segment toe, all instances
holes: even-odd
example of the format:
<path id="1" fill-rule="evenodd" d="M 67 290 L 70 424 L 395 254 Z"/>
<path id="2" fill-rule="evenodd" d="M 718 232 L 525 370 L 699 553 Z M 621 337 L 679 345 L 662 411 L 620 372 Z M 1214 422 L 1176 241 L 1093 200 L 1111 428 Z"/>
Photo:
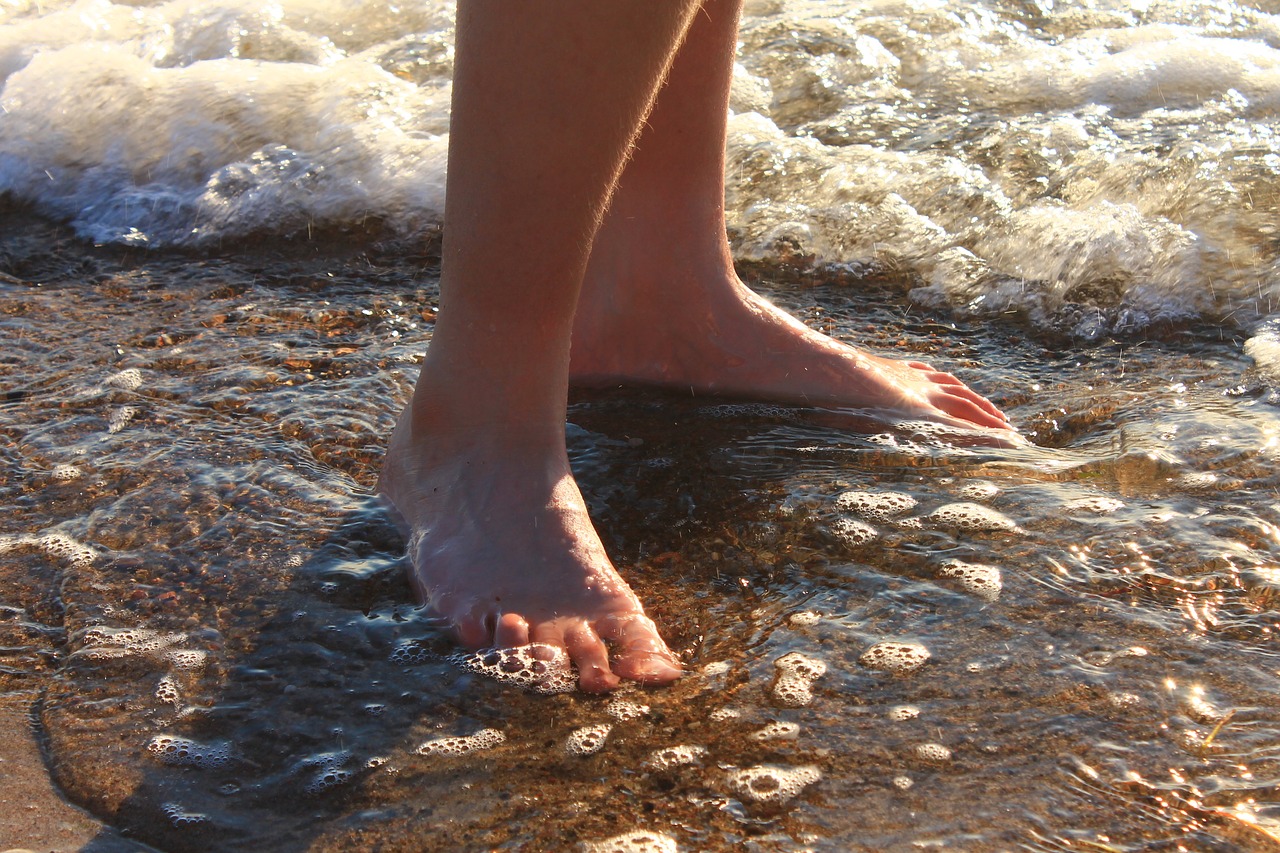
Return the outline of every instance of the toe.
<path id="1" fill-rule="evenodd" d="M 470 613 L 457 620 L 454 629 L 460 644 L 471 649 L 479 649 L 491 646 L 493 637 L 493 620 L 488 614 L 478 613 Z"/>
<path id="2" fill-rule="evenodd" d="M 565 646 L 571 659 L 579 670 L 579 685 L 585 692 L 606 692 L 617 687 L 620 680 L 611 670 L 609 664 L 608 649 L 602 640 L 590 626 L 583 621 L 567 629 L 564 634 Z"/>
<path id="3" fill-rule="evenodd" d="M 662 684 L 672 682 L 683 673 L 678 661 L 662 639 L 653 622 L 641 613 L 633 613 L 608 617 L 595 623 L 602 636 L 614 643 L 615 653 L 613 669 L 618 675 L 646 684 Z"/>
<path id="4" fill-rule="evenodd" d="M 517 614 L 509 613 L 501 615 L 494 633 L 494 645 L 499 648 L 513 648 L 528 645 L 530 641 L 529 626 L 525 619 Z"/>

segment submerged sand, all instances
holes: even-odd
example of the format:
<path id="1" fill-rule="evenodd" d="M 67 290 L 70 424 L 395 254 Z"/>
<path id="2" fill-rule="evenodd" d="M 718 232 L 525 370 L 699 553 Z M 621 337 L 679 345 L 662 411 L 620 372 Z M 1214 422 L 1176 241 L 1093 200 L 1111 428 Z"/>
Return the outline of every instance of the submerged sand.
<path id="1" fill-rule="evenodd" d="M 3 747 L 38 791 L 37 754 L 57 791 L 105 825 L 86 850 L 119 835 L 165 850 L 683 849 L 687 850 L 1164 849 L 1175 839 L 1202 850 L 1276 850 L 1280 658 L 1274 649 L 1278 413 L 1229 332 L 1168 328 L 1138 340 L 1051 340 L 1019 323 L 968 325 L 910 302 L 911 281 L 777 267 L 744 271 L 806 321 L 884 352 L 935 360 L 994 398 L 1036 444 L 1024 449 L 985 448 L 916 424 L 887 424 L 859 414 L 682 398 L 642 390 L 573 393 L 569 452 L 606 544 L 691 673 L 671 688 L 605 697 L 530 694 L 456 664 L 445 632 L 416 606 L 403 574 L 402 542 L 369 497 L 386 432 L 407 395 L 437 307 L 433 253 L 379 245 L 375 238 L 227 249 L 217 257 L 87 248 L 53 227 L 10 211 L 0 246 L 0 315 L 4 337 L 0 559 L 0 686 L 14 720 L 30 714 L 42 753 L 20 738 Z M 0 843 L 24 848 L 75 842 L 33 836 Z M 75 834 L 95 831 L 81 811 L 69 810 Z"/>

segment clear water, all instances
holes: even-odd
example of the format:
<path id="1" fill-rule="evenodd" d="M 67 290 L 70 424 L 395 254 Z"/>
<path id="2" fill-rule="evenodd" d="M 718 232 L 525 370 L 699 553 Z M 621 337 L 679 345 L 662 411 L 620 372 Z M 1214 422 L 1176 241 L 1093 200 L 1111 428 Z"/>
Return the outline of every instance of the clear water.
<path id="1" fill-rule="evenodd" d="M 1276 649 L 1280 493 L 1270 297 L 1274 272 L 1274 14 L 1238 4 L 750 3 L 731 141 L 730 225 L 745 275 L 808 322 L 878 351 L 925 357 L 960 374 L 1006 409 L 1035 445 L 1024 449 L 965 448 L 910 424 L 891 429 L 860 415 L 632 393 L 574 395 L 571 458 L 609 550 L 691 670 L 676 686 L 609 697 L 527 694 L 455 666 L 446 636 L 412 602 L 396 536 L 369 498 L 385 436 L 409 391 L 435 315 L 435 258 L 418 235 L 439 208 L 448 85 L 448 8 L 84 3 L 5 6 L 0 176 L 10 196 L 0 243 L 0 693 L 33 702 L 55 781 L 106 822 L 162 850 L 522 849 L 991 850 L 1268 850 L 1280 832 L 1280 656 Z M 372 233 L 371 238 L 307 243 L 311 234 Z M 65 218 L 68 230 L 42 224 L 32 213 Z M 141 252 L 141 243 L 202 251 Z"/>

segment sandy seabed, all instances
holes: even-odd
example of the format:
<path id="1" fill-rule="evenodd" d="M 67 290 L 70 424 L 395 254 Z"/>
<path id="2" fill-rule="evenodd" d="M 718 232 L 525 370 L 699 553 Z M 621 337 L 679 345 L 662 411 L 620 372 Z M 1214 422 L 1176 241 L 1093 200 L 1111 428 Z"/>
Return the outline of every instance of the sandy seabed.
<path id="1" fill-rule="evenodd" d="M 1168 328 L 1139 339 L 1083 343 L 1032 332 L 1017 321 L 981 326 L 912 305 L 908 281 L 777 266 L 743 272 L 807 322 L 880 351 L 929 360 L 961 375 L 1007 410 L 1034 446 L 987 448 L 913 424 L 875 422 L 865 414 L 677 397 L 645 390 L 575 390 L 570 403 L 570 455 L 608 549 L 690 669 L 674 687 L 606 696 L 528 693 L 460 663 L 440 626 L 417 609 L 403 574 L 402 541 L 370 498 L 384 439 L 409 391 L 437 309 L 436 256 L 350 236 L 183 255 L 84 246 L 56 227 L 8 210 L 0 243 L 0 518 L 0 690 L 8 720 L 29 716 L 48 780 L 102 826 L 70 810 L 87 850 L 125 850 L 133 840 L 164 850 L 920 850 L 1258 850 L 1279 849 L 1280 656 L 1276 653 L 1277 411 L 1229 332 Z M 35 751 L 13 740 L 0 755 L 32 771 Z M 0 848 L 65 842 L 4 836 Z"/>

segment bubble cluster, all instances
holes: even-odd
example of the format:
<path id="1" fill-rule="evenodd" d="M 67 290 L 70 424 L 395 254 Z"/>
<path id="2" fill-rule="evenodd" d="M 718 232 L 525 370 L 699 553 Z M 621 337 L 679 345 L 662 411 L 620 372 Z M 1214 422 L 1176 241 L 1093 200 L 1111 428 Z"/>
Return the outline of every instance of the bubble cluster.
<path id="1" fill-rule="evenodd" d="M 175 828 L 189 828 L 210 822 L 210 818 L 204 814 L 188 812 L 178 804 L 170 802 L 162 804 L 161 808 Z"/>
<path id="2" fill-rule="evenodd" d="M 117 433 L 124 429 L 138 414 L 138 408 L 131 406 L 122 406 L 111 414 L 108 421 L 108 432 L 112 434 Z"/>
<path id="3" fill-rule="evenodd" d="M 864 518 L 881 521 L 886 521 L 903 514 L 917 506 L 917 500 L 909 494 L 891 491 L 877 492 L 858 490 L 850 490 L 839 494 L 835 500 L 836 507 L 842 510 L 854 512 Z"/>
<path id="4" fill-rule="evenodd" d="M 612 729 L 611 724 L 598 724 L 578 728 L 571 732 L 565 743 L 565 751 L 571 755 L 584 756 L 595 754 L 603 748 Z"/>
<path id="5" fill-rule="evenodd" d="M 118 387 L 127 390 L 135 390 L 141 386 L 144 380 L 142 372 L 137 368 L 127 368 L 108 377 L 102 382 L 104 386 Z"/>
<path id="6" fill-rule="evenodd" d="M 771 691 L 774 701 L 785 707 L 804 707 L 812 701 L 812 684 L 826 672 L 827 667 L 824 662 L 810 658 L 798 652 L 791 652 L 774 661 L 777 675 Z"/>
<path id="7" fill-rule="evenodd" d="M 834 520 L 829 526 L 830 533 L 837 542 L 847 547 L 856 547 L 867 544 L 877 539 L 880 535 L 878 530 L 866 522 L 855 518 L 843 517 Z"/>
<path id="8" fill-rule="evenodd" d="M 920 710 L 918 707 L 909 705 L 900 705 L 890 709 L 887 714 L 888 719 L 895 721 L 904 721 L 917 718 L 920 714 Z"/>
<path id="9" fill-rule="evenodd" d="M 741 711 L 731 708 L 720 708 L 714 710 L 708 715 L 710 720 L 717 722 L 724 722 L 730 720 L 741 718 Z"/>
<path id="10" fill-rule="evenodd" d="M 115 660 L 133 657 L 154 655 L 185 639 L 184 635 L 166 635 L 149 629 L 137 627 L 116 629 L 103 626 L 95 626 L 84 630 L 80 636 L 82 648 L 75 653 L 91 660 Z"/>
<path id="11" fill-rule="evenodd" d="M 206 666 L 208 659 L 208 654 L 202 650 L 184 649 L 170 649 L 165 654 L 165 659 L 176 668 L 184 670 L 200 670 Z"/>
<path id="12" fill-rule="evenodd" d="M 73 464 L 65 463 L 54 466 L 51 472 L 51 476 L 55 481 L 66 482 L 75 480 L 81 478 L 83 474 L 82 470 Z"/>
<path id="13" fill-rule="evenodd" d="M 964 590 L 988 601 L 997 601 L 1003 588 L 1001 569 L 990 565 L 970 563 L 953 559 L 943 563 L 937 572 L 939 577 L 955 580 Z"/>
<path id="14" fill-rule="evenodd" d="M 416 749 L 418 755 L 456 757 L 476 751 L 489 749 L 506 741 L 506 735 L 497 729 L 485 728 L 471 735 L 442 737 L 426 741 Z"/>
<path id="15" fill-rule="evenodd" d="M 605 713 L 620 721 L 627 721 L 639 718 L 649 713 L 650 709 L 648 705 L 639 704 L 620 697 L 613 697 L 605 706 Z"/>
<path id="16" fill-rule="evenodd" d="M 308 794 L 317 795 L 350 781 L 353 772 L 343 767 L 350 758 L 350 753 L 345 751 L 328 752 L 309 757 L 301 765 L 313 770 L 306 783 L 304 789 Z"/>
<path id="17" fill-rule="evenodd" d="M 676 840 L 662 833 L 642 830 L 637 830 L 600 841 L 583 843 L 582 848 L 586 853 L 676 853 L 679 849 Z"/>
<path id="18" fill-rule="evenodd" d="M 969 532 L 1020 532 L 1020 528 L 1014 521 L 998 511 L 977 503 L 957 502 L 942 506 L 925 516 L 926 520 L 936 525 L 952 529 Z"/>
<path id="19" fill-rule="evenodd" d="M 156 755 L 166 764 L 177 766 L 189 766 L 205 769 L 220 767 L 228 763 L 231 757 L 230 744 L 222 743 L 205 744 L 188 738 L 170 735 L 159 735 L 152 738 L 147 747 L 148 751 Z"/>
<path id="20" fill-rule="evenodd" d="M 576 690 L 577 678 L 565 649 L 546 644 L 534 643 L 520 647 L 503 649 L 491 649 L 453 655 L 448 659 L 464 670 L 533 692 L 543 694 L 567 693 Z"/>
<path id="21" fill-rule="evenodd" d="M 815 611 L 800 611 L 790 615 L 787 622 L 794 627 L 810 627 L 819 624 L 822 619 L 822 614 Z"/>
<path id="22" fill-rule="evenodd" d="M 661 749 L 654 752 L 647 758 L 646 765 L 659 772 L 697 763 L 707 755 L 707 749 L 699 745 L 678 745 Z"/>
<path id="23" fill-rule="evenodd" d="M 33 544 L 52 558 L 64 560 L 71 567 L 81 567 L 91 565 L 96 558 L 97 554 L 93 548 L 80 542 L 69 535 L 59 533 L 43 534 L 35 538 Z"/>
<path id="24" fill-rule="evenodd" d="M 178 705 L 181 699 L 180 693 L 176 681 L 170 676 L 166 675 L 159 680 L 155 692 L 155 696 L 158 700 L 167 704 Z"/>
<path id="25" fill-rule="evenodd" d="M 892 780 L 892 785 L 899 790 L 904 791 L 908 790 L 913 787 L 914 782 L 909 776 L 903 775 L 897 775 Z"/>
<path id="26" fill-rule="evenodd" d="M 430 652 L 416 640 L 408 640 L 400 643 L 393 649 L 389 657 L 389 661 L 394 664 L 404 666 L 417 665 L 435 657 Z"/>
<path id="27" fill-rule="evenodd" d="M 1125 507 L 1124 501 L 1113 498 L 1102 496 L 1093 496 L 1069 501 L 1065 503 L 1064 508 L 1069 511 L 1085 511 L 1100 515 L 1112 513 Z"/>
<path id="28" fill-rule="evenodd" d="M 772 721 L 761 729 L 748 736 L 753 740 L 759 741 L 780 740 L 793 740 L 797 738 L 801 727 L 797 723 L 782 721 Z"/>
<path id="29" fill-rule="evenodd" d="M 919 743 L 914 749 L 914 753 L 918 759 L 932 763 L 944 763 L 950 761 L 952 757 L 952 751 L 944 745 L 935 742 Z"/>
<path id="30" fill-rule="evenodd" d="M 872 645 L 859 658 L 859 663 L 866 667 L 899 675 L 911 673 L 917 670 L 927 662 L 931 655 L 927 648 L 920 643 L 885 641 Z"/>
<path id="31" fill-rule="evenodd" d="M 726 778 L 729 787 L 742 799 L 758 803 L 782 803 L 794 798 L 807 786 L 816 782 L 821 778 L 821 773 L 816 767 L 808 765 L 793 767 L 777 765 L 759 765 L 730 772 Z"/>
<path id="32" fill-rule="evenodd" d="M 992 483 L 984 482 L 967 483 L 959 489 L 959 495 L 967 500 L 973 501 L 988 500 L 992 498 L 1000 492 L 999 487 Z"/>

